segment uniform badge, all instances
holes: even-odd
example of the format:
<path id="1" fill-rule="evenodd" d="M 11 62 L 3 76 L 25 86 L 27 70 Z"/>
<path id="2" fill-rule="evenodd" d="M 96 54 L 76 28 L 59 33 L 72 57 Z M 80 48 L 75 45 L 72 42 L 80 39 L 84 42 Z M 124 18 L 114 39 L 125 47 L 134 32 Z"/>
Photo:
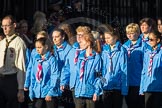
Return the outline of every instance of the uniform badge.
<path id="1" fill-rule="evenodd" d="M 10 48 L 10 57 L 13 58 L 14 54 L 14 48 Z"/>

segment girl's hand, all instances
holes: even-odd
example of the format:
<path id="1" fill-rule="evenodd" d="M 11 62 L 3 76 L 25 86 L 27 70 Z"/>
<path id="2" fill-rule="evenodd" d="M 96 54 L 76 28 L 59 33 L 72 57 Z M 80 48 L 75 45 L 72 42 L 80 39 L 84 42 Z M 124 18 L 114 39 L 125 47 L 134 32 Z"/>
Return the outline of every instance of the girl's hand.
<path id="1" fill-rule="evenodd" d="M 52 97 L 50 96 L 46 96 L 45 99 L 47 101 L 52 101 Z"/>
<path id="2" fill-rule="evenodd" d="M 97 99 L 97 94 L 94 94 L 93 97 L 93 98 L 94 103 Z"/>
<path id="3" fill-rule="evenodd" d="M 65 87 L 66 86 L 61 85 L 63 86 L 60 86 L 60 90 L 63 91 L 64 91 Z"/>
<path id="4" fill-rule="evenodd" d="M 28 87 L 27 89 L 25 86 L 24 91 L 28 91 Z"/>
<path id="5" fill-rule="evenodd" d="M 143 96 L 145 94 L 143 93 L 141 94 L 139 94 Z"/>

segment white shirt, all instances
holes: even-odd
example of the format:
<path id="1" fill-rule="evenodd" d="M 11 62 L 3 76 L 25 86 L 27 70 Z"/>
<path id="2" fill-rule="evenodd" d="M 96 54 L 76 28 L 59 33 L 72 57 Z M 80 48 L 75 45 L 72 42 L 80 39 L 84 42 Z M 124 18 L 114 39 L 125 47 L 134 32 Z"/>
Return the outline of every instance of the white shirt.
<path id="1" fill-rule="evenodd" d="M 5 38 L 1 41 L 0 42 L 0 74 L 7 75 L 8 75 L 12 74 L 17 73 L 18 89 L 23 89 L 24 84 L 25 72 L 25 59 L 26 47 L 24 41 L 18 36 L 16 36 L 16 34 L 13 35 L 7 38 L 8 42 L 15 36 L 17 37 L 15 38 L 10 42 L 7 50 L 5 63 L 4 65 L 4 60 L 6 45 L 6 38 Z"/>

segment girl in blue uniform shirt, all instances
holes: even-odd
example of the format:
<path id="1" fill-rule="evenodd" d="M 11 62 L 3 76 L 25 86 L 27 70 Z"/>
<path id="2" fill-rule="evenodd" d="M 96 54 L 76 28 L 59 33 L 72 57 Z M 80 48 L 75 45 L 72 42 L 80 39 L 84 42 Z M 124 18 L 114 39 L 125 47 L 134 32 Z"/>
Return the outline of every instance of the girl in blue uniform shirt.
<path id="1" fill-rule="evenodd" d="M 28 59 L 26 60 L 28 64 L 26 66 L 27 68 L 25 81 L 24 86 L 24 91 L 28 91 L 30 83 L 30 74 L 32 66 L 33 58 L 36 57 L 34 56 L 38 54 L 36 50 L 36 49 L 35 47 L 29 55 L 28 53 L 26 58 Z M 41 31 L 37 33 L 36 38 L 36 39 L 43 38 L 48 38 L 48 34 L 48 33 L 44 31 Z M 51 45 L 52 41 L 51 43 L 49 39 L 48 39 L 49 43 L 48 43 L 51 47 Z"/>
<path id="2" fill-rule="evenodd" d="M 64 68 L 65 60 L 68 54 L 71 49 L 72 48 L 70 44 L 69 45 L 67 41 L 68 39 L 67 34 L 61 29 L 54 29 L 53 33 L 52 31 L 52 35 L 54 46 L 53 44 L 54 54 L 58 62 L 59 75 L 59 79 L 61 77 L 61 73 L 63 66 Z M 66 88 L 62 94 L 61 100 L 64 105 L 65 108 L 68 108 L 72 105 L 69 102 L 70 98 L 71 98 L 70 96 L 71 92 L 67 89 Z M 62 100 L 66 100 L 67 101 L 62 101 Z M 61 91 L 60 92 L 61 94 Z"/>
<path id="3" fill-rule="evenodd" d="M 80 47 L 84 49 L 85 49 L 85 51 L 79 54 L 81 55 L 78 56 L 78 60 L 76 64 L 76 77 L 74 89 L 75 91 L 75 102 L 76 108 L 95 108 L 95 101 L 97 100 L 97 96 L 99 96 L 101 92 L 101 84 L 100 80 L 101 70 L 101 58 L 98 52 L 98 50 L 94 42 L 96 42 L 95 41 L 92 34 L 88 33 L 90 34 L 84 34 L 84 38 L 80 44 Z"/>
<path id="4" fill-rule="evenodd" d="M 29 97 L 29 93 L 28 92 L 30 91 L 28 91 L 30 83 L 30 74 L 33 60 L 32 62 L 32 58 L 34 58 L 34 57 L 37 53 L 36 49 L 35 47 L 32 51 L 32 53 L 30 50 L 30 53 L 28 49 L 28 52 L 26 54 L 26 67 L 27 69 L 25 79 L 24 87 L 25 95 L 25 99 L 27 100 L 24 100 L 28 103 L 27 104 L 31 103 Z M 48 35 L 47 32 L 43 31 L 41 31 L 37 33 L 36 38 L 37 39 L 44 37 L 47 37 L 48 39 Z"/>
<path id="5" fill-rule="evenodd" d="M 76 36 L 77 42 L 74 43 L 72 48 L 68 54 L 65 61 L 65 64 L 62 70 L 61 74 L 61 78 L 60 89 L 63 91 L 65 91 L 68 86 L 71 91 L 72 91 L 73 99 L 69 101 L 72 103 L 74 102 L 75 104 L 74 88 L 76 80 L 76 65 L 78 60 L 78 56 L 84 51 L 84 48 L 81 48 L 85 46 L 82 45 L 81 47 L 80 45 L 84 39 L 84 34 L 92 32 L 91 31 L 91 29 L 87 26 L 78 26 L 76 30 L 77 34 Z"/>
<path id="6" fill-rule="evenodd" d="M 128 41 L 127 41 L 122 45 L 126 48 L 128 57 L 128 66 L 127 70 L 128 74 L 128 87 L 129 85 L 128 91 L 128 95 L 126 97 L 126 101 L 128 108 L 143 108 L 144 106 L 144 97 L 139 95 L 139 91 L 141 78 L 141 74 L 143 67 L 143 56 L 146 43 L 145 45 L 144 43 L 139 35 L 140 35 L 140 29 L 138 25 L 139 24 L 134 23 L 130 23 L 130 24 L 126 26 L 126 34 L 128 38 Z"/>
<path id="7" fill-rule="evenodd" d="M 105 45 L 103 46 L 102 57 L 103 62 L 102 71 L 102 75 L 105 80 L 103 83 L 103 100 L 104 108 L 122 108 L 123 96 L 123 95 L 127 95 L 128 90 L 127 87 L 127 57 L 126 50 L 122 46 L 119 40 L 119 35 L 118 31 L 114 29 L 113 31 L 105 32 L 104 35 L 105 41 Z"/>
<path id="8" fill-rule="evenodd" d="M 37 53 L 33 58 L 32 68 L 30 74 L 31 72 L 31 82 L 29 88 L 29 96 L 30 98 L 33 102 L 33 108 L 58 108 L 57 103 L 58 89 L 57 85 L 58 81 L 58 66 L 55 58 L 52 54 L 51 51 L 51 47 L 49 44 L 49 40 L 48 42 L 47 38 L 40 38 L 35 41 L 35 45 Z"/>
<path id="9" fill-rule="evenodd" d="M 140 94 L 145 96 L 145 108 L 160 108 L 162 99 L 162 65 L 162 47 L 160 43 L 161 41 L 161 34 L 157 31 L 151 31 L 149 35 L 149 41 L 150 47 L 147 48 L 144 54 L 143 68 L 142 72 L 140 88 Z"/>
<path id="10" fill-rule="evenodd" d="M 52 35 L 54 46 L 53 44 L 54 54 L 58 62 L 59 72 L 61 72 L 62 68 L 64 65 L 64 64 L 66 57 L 68 54 L 71 48 L 72 48 L 71 45 L 70 46 L 67 42 L 68 39 L 66 38 L 68 38 L 64 31 L 61 29 L 54 29 L 53 33 L 52 31 Z"/>

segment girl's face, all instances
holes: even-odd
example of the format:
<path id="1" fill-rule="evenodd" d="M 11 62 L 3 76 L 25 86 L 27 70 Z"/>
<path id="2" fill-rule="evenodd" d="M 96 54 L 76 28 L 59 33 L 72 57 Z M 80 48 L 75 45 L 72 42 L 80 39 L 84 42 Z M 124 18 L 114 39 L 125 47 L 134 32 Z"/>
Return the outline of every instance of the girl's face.
<path id="1" fill-rule="evenodd" d="M 44 55 L 47 51 L 47 45 L 43 46 L 42 43 L 38 42 L 35 43 L 36 51 L 39 53 L 37 54 Z"/>
<path id="2" fill-rule="evenodd" d="M 117 37 L 115 36 L 113 36 L 107 33 L 103 34 L 105 35 L 105 40 L 106 44 L 112 45 L 116 45 L 115 44 L 117 40 Z"/>
<path id="3" fill-rule="evenodd" d="M 87 47 L 90 46 L 90 42 L 88 42 L 83 38 L 82 38 L 79 43 L 80 47 L 80 49 L 83 49 L 81 50 L 85 49 L 89 48 Z"/>
<path id="4" fill-rule="evenodd" d="M 52 34 L 54 44 L 57 46 L 61 46 L 64 40 L 64 39 L 63 35 L 62 37 L 59 31 L 54 31 Z"/>
<path id="5" fill-rule="evenodd" d="M 20 28 L 21 33 L 25 33 L 26 34 L 28 30 L 28 24 L 27 23 L 23 23 Z"/>
<path id="6" fill-rule="evenodd" d="M 158 30 L 161 34 L 162 32 L 162 24 L 161 20 L 159 20 L 157 22 L 158 26 Z"/>
<path id="7" fill-rule="evenodd" d="M 139 35 L 137 33 L 131 32 L 126 34 L 129 40 L 134 41 L 136 41 L 137 40 Z"/>
<path id="8" fill-rule="evenodd" d="M 151 27 L 145 22 L 143 22 L 140 27 L 142 33 L 148 33 L 149 32 Z"/>
<path id="9" fill-rule="evenodd" d="M 149 36 L 149 43 L 152 48 L 156 47 L 157 45 L 160 41 L 160 39 L 157 39 L 155 35 L 152 33 L 150 33 Z"/>
<path id="10" fill-rule="evenodd" d="M 84 34 L 84 32 L 77 32 L 77 34 L 76 39 L 79 44 L 83 38 Z"/>

